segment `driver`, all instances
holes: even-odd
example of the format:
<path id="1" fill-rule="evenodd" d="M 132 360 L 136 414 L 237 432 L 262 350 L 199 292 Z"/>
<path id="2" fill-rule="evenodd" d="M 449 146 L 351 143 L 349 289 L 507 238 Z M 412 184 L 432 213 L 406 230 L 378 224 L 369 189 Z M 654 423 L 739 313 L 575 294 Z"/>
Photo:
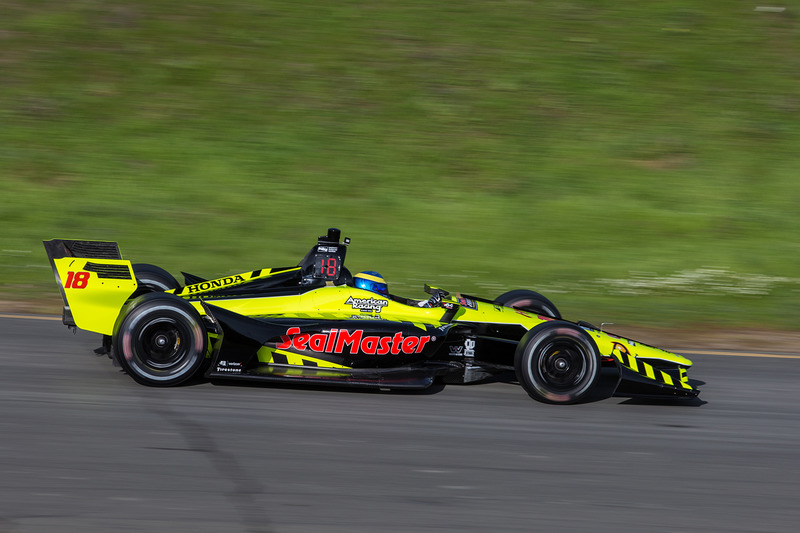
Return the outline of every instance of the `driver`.
<path id="1" fill-rule="evenodd" d="M 388 296 L 388 286 L 384 279 L 378 272 L 372 271 L 364 271 L 354 275 L 354 283 L 355 287 L 386 296 Z"/>
<path id="2" fill-rule="evenodd" d="M 361 271 L 353 277 L 355 287 L 361 289 L 376 293 L 385 296 L 389 296 L 388 290 L 388 286 L 383 277 L 377 271 Z M 416 306 L 430 308 L 442 306 L 442 298 L 448 294 L 440 289 L 435 289 L 430 299 L 417 302 Z"/>

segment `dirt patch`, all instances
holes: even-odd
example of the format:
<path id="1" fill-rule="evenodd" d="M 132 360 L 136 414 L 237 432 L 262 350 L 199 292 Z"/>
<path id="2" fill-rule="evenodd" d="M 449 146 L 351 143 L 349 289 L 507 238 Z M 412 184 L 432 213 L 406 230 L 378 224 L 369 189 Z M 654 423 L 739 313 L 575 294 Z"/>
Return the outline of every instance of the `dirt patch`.
<path id="1" fill-rule="evenodd" d="M 0 313 L 5 314 L 31 314 L 46 315 L 61 316 L 63 305 L 61 298 L 56 295 L 54 298 L 40 298 L 24 301 L 4 300 L 0 299 Z"/>

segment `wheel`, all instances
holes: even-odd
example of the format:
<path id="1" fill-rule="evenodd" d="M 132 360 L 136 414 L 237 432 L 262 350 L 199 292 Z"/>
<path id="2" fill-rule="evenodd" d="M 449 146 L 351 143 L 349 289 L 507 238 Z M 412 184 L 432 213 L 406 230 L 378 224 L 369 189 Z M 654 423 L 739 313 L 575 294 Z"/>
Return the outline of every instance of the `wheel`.
<path id="1" fill-rule="evenodd" d="M 495 301 L 500 304 L 509 307 L 517 308 L 522 310 L 549 317 L 558 319 L 562 318 L 560 313 L 555 305 L 548 299 L 539 293 L 528 290 L 521 289 L 507 292 L 498 297 Z"/>
<path id="2" fill-rule="evenodd" d="M 113 346 L 115 357 L 125 371 L 138 383 L 153 386 L 173 386 L 192 378 L 203 366 L 206 360 L 207 336 L 201 317 L 191 304 L 174 295 L 152 292 L 135 298 L 126 305 L 113 337 Z"/>
<path id="3" fill-rule="evenodd" d="M 601 362 L 598 348 L 592 338 L 583 330 L 574 324 L 559 321 L 543 323 L 530 330 L 523 338 L 518 346 L 515 357 L 515 369 L 518 381 L 532 398 L 547 403 L 561 404 L 576 403 L 583 399 L 594 389 L 601 375 Z"/>
<path id="4" fill-rule="evenodd" d="M 167 271 L 155 265 L 138 263 L 132 265 L 137 284 L 139 285 L 136 295 L 143 294 L 147 292 L 162 292 L 175 289 L 180 288 L 178 281 Z"/>

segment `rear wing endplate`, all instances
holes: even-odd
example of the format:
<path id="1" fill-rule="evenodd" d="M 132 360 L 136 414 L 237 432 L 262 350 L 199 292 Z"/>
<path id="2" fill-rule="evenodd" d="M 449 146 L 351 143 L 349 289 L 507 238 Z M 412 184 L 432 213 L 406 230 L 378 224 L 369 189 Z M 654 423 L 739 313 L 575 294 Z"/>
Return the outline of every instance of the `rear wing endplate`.
<path id="1" fill-rule="evenodd" d="M 130 262 L 122 259 L 117 242 L 54 239 L 43 242 L 64 302 L 63 321 L 66 325 L 109 335 L 112 334 L 115 321 L 123 304 L 137 290 L 137 285 Z"/>

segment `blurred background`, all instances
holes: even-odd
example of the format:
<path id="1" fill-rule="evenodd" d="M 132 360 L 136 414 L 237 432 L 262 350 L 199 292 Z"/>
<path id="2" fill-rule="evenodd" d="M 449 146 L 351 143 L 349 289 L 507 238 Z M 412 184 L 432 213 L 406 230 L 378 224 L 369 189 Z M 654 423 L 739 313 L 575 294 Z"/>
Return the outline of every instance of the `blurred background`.
<path id="1" fill-rule="evenodd" d="M 800 191 L 800 22 L 796 9 L 732 0 L 638 2 L 486 0 L 432 1 L 197 0 L 186 4 L 152 0 L 0 1 L 0 311 L 60 313 L 61 303 L 41 241 L 56 238 L 116 240 L 125 258 L 208 277 L 264 267 L 295 265 L 328 227 L 339 227 L 352 241 L 347 260 L 350 271 L 377 270 L 388 279 L 392 293 L 421 297 L 423 282 L 489 298 L 516 287 L 538 290 L 555 302 L 567 319 L 694 328 L 752 326 L 775 329 L 800 329 L 798 306 L 800 229 L 797 219 Z"/>

